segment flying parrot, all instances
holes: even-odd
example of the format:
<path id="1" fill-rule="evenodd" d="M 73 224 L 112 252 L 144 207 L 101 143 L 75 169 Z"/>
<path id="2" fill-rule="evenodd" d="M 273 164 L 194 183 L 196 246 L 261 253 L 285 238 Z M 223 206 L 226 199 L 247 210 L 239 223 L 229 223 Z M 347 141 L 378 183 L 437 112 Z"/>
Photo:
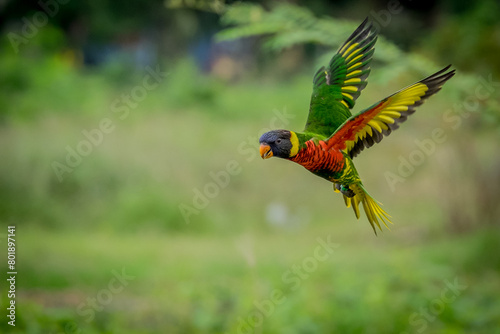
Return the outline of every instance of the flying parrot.
<path id="1" fill-rule="evenodd" d="M 357 218 L 360 216 L 359 207 L 360 202 L 376 235 L 376 226 L 382 231 L 379 219 L 387 228 L 387 222 L 391 223 L 390 217 L 371 196 L 364 187 L 352 160 L 365 148 L 369 148 L 395 130 L 428 98 L 440 90 L 443 84 L 455 74 L 455 70 L 448 71 L 450 65 L 430 76 L 395 93 L 354 115 L 350 111 L 354 106 L 356 100 L 367 84 L 367 78 L 370 72 L 370 62 L 374 53 L 374 48 L 377 38 L 377 33 L 367 18 L 352 34 L 332 58 L 327 67 L 321 67 L 314 76 L 312 94 L 308 118 L 303 133 L 283 129 L 266 132 L 260 138 L 260 154 L 263 159 L 274 157 L 286 159 L 301 165 L 314 174 L 333 183 L 334 191 L 342 193 L 346 207 L 352 207 Z"/>

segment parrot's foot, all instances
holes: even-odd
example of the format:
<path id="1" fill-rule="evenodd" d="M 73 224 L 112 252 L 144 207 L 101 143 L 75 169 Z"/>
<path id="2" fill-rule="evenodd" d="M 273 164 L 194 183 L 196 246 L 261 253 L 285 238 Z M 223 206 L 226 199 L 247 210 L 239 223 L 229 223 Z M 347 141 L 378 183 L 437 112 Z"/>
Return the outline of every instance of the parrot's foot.
<path id="1" fill-rule="evenodd" d="M 347 197 L 351 198 L 355 196 L 355 195 L 354 191 L 349 188 L 349 186 L 347 186 L 347 187 L 341 184 L 337 183 L 334 184 L 334 185 L 336 189 L 340 191 L 341 193 Z"/>

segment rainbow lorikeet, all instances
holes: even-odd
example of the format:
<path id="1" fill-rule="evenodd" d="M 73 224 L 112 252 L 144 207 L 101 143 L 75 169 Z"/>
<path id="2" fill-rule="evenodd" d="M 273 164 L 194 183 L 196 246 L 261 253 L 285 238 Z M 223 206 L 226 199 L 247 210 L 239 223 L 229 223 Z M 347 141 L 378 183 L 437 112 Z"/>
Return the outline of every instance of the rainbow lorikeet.
<path id="1" fill-rule="evenodd" d="M 428 98 L 440 90 L 442 85 L 455 74 L 454 70 L 448 71 L 450 65 L 430 76 L 395 93 L 354 115 L 350 112 L 361 92 L 367 84 L 367 78 L 370 72 L 370 64 L 378 34 L 366 18 L 335 54 L 327 67 L 321 67 L 314 76 L 312 94 L 307 122 L 303 133 L 286 130 L 275 130 L 267 132 L 260 137 L 260 153 L 262 158 L 278 157 L 298 163 L 311 172 L 333 183 L 335 192 L 341 192 L 347 207 L 352 206 L 356 216 L 359 220 L 359 204 L 361 202 L 368 220 L 376 234 L 375 224 L 381 230 L 379 219 L 387 226 L 386 221 L 390 223 L 390 217 L 366 191 L 357 172 L 352 159 L 364 149 L 378 143 L 396 129 Z"/>

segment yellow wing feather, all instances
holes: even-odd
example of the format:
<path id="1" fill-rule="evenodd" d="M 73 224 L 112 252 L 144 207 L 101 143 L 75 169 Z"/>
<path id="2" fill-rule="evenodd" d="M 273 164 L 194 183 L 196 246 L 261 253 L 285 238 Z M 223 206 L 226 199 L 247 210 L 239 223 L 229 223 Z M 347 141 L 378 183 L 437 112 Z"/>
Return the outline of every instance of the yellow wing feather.
<path id="1" fill-rule="evenodd" d="M 422 104 L 426 99 L 440 90 L 442 85 L 454 75 L 454 70 L 447 72 L 449 66 L 440 71 L 386 98 L 369 108 L 349 118 L 327 141 L 327 146 L 329 149 L 333 148 L 342 150 L 347 153 L 353 158 L 358 154 L 366 147 L 370 147 L 375 143 L 379 142 L 393 131 L 397 129 L 402 122 L 406 121 L 407 117 L 413 113 L 416 107 Z M 356 88 L 355 86 L 344 86 L 342 89 L 342 95 L 349 99 Z"/>

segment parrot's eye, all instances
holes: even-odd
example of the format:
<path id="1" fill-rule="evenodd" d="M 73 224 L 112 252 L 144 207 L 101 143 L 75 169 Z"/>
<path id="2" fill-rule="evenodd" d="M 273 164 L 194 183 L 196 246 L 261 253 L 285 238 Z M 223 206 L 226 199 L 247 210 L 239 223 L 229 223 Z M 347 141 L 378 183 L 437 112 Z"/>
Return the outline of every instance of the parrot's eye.
<path id="1" fill-rule="evenodd" d="M 281 144 L 281 139 L 277 139 L 276 142 L 276 144 L 279 144 L 277 145 Z"/>

